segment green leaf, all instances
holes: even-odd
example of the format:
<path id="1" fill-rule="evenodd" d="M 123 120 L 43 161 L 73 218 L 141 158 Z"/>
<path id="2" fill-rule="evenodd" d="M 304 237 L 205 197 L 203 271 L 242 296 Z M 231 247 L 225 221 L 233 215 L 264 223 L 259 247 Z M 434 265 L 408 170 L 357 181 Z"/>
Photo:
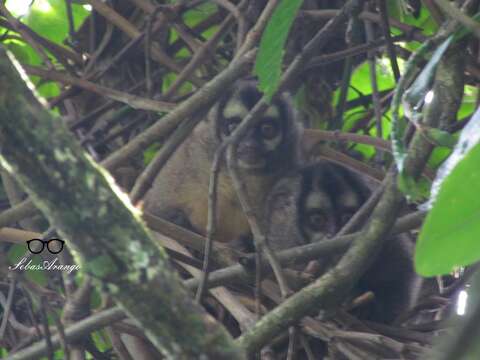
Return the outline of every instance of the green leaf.
<path id="1" fill-rule="evenodd" d="M 430 205 L 433 206 L 424 224 L 419 237 L 415 257 L 415 264 L 418 272 L 425 276 L 429 276 L 449 273 L 455 266 L 465 266 L 480 260 L 480 243 L 478 239 L 480 232 L 480 196 L 476 193 L 480 186 L 480 131 L 480 110 L 477 110 L 469 123 L 462 132 L 459 140 L 452 154 L 439 170 L 437 177 L 432 187 L 432 195 Z"/>
<path id="2" fill-rule="evenodd" d="M 192 27 L 207 19 L 210 15 L 214 14 L 217 10 L 217 5 L 211 2 L 206 2 L 195 7 L 192 9 L 185 12 L 182 16 L 184 21 L 188 27 Z"/>
<path id="3" fill-rule="evenodd" d="M 64 0 L 38 0 L 34 2 L 33 1 L 28 12 L 21 19 L 22 22 L 29 26 L 32 30 L 54 42 L 62 45 L 63 41 L 68 35 L 68 18 L 66 14 L 66 6 Z M 89 13 L 83 6 L 73 3 L 72 6 L 72 13 L 74 20 L 74 25 L 77 30 Z M 9 0 L 7 3 L 7 7 L 15 2 L 17 4 L 21 2 L 17 0 Z"/>
<path id="4" fill-rule="evenodd" d="M 92 333 L 92 338 L 96 346 L 100 351 L 104 352 L 111 348 L 111 344 L 108 336 L 104 336 L 106 335 L 104 330 L 100 331 L 96 331 Z"/>
<path id="5" fill-rule="evenodd" d="M 428 36 L 434 35 L 438 29 L 438 25 L 437 24 L 431 15 L 429 10 L 423 4 L 420 11 L 420 16 L 417 18 L 410 14 L 404 18 L 403 22 L 421 29 L 422 33 Z M 414 42 L 408 42 L 406 47 L 411 47 L 409 46 L 416 43 Z M 400 31 L 396 34 L 402 33 Z M 412 50 L 414 49 L 409 49 Z"/>
<path id="6" fill-rule="evenodd" d="M 392 151 L 396 165 L 400 173 L 402 173 L 406 156 L 406 145 L 403 140 L 406 127 L 404 116 L 401 116 L 400 107 L 401 109 L 401 101 L 406 90 L 407 85 L 415 75 L 416 71 L 416 66 L 423 57 L 433 48 L 434 44 L 432 40 L 427 40 L 409 59 L 405 66 L 405 71 L 395 89 L 391 105 L 392 123 L 391 137 L 392 141 Z"/>
<path id="7" fill-rule="evenodd" d="M 303 1 L 301 0 L 282 0 L 276 8 L 262 36 L 258 53 L 255 64 L 254 73 L 259 77 L 259 89 L 264 92 L 268 99 L 271 99 L 279 84 L 281 73 L 281 68 L 284 52 L 284 48 L 290 28 Z"/>
<path id="8" fill-rule="evenodd" d="M 359 97 L 359 92 L 363 94 L 371 94 L 372 92 L 370 77 L 370 66 L 366 61 L 364 63 L 355 68 L 351 77 L 351 86 L 349 89 L 347 100 L 352 100 Z M 378 90 L 381 91 L 387 90 L 392 88 L 396 85 L 390 66 L 383 66 L 379 60 L 376 67 L 377 83 Z M 336 92 L 340 92 L 338 88 Z M 353 90 L 354 87 L 357 91 Z"/>
<path id="9" fill-rule="evenodd" d="M 439 129 L 433 128 L 422 127 L 422 132 L 427 138 L 430 141 L 436 145 L 445 147 L 449 148 L 453 148 L 457 142 L 457 138 L 453 135 L 445 131 Z"/>
<path id="10" fill-rule="evenodd" d="M 413 177 L 409 176 L 403 172 L 399 173 L 398 180 L 398 186 L 401 192 L 406 195 L 407 199 L 411 202 L 420 202 L 425 201 L 428 197 L 429 184 L 427 184 L 423 178 L 417 182 Z"/>
<path id="11" fill-rule="evenodd" d="M 40 65 L 42 61 L 40 57 L 33 48 L 29 45 L 21 42 L 16 41 L 6 42 L 8 50 L 12 51 L 16 59 L 25 64 L 34 65 Z"/>
<path id="12" fill-rule="evenodd" d="M 60 94 L 60 88 L 56 82 L 45 82 L 39 85 L 36 85 L 37 90 L 39 94 L 40 95 L 45 98 L 49 98 L 57 96 Z"/>
<path id="13" fill-rule="evenodd" d="M 387 7 L 388 15 L 393 18 L 398 20 L 403 21 L 407 11 L 407 6 L 405 2 L 405 0 L 388 0 L 387 3 Z"/>
<path id="14" fill-rule="evenodd" d="M 435 50 L 427 64 L 410 87 L 405 93 L 403 97 L 405 114 L 412 120 L 418 118 L 418 113 L 424 101 L 426 95 L 432 85 L 436 69 L 443 55 L 453 40 L 453 36 L 450 36 Z"/>
<path id="15" fill-rule="evenodd" d="M 436 147 L 433 151 L 428 162 L 428 166 L 431 168 L 436 168 L 440 166 L 451 154 L 452 153 L 452 149 L 447 148 L 443 147 Z"/>
<path id="16" fill-rule="evenodd" d="M 393 154 L 399 173 L 403 174 L 403 167 L 407 152 L 406 146 L 403 139 L 406 127 L 405 120 L 399 115 L 400 105 L 400 100 L 402 100 L 405 115 L 409 120 L 418 125 L 422 117 L 422 109 L 427 94 L 432 85 L 436 69 L 446 51 L 451 43 L 455 41 L 455 37 L 451 35 L 436 48 L 427 64 L 416 78 L 412 85 L 405 91 L 405 86 L 413 75 L 415 70 L 415 66 L 419 61 L 430 49 L 434 44 L 428 41 L 419 48 L 415 55 L 410 58 L 406 66 L 406 72 L 402 77 L 395 91 L 391 107 L 393 120 L 391 133 Z M 445 133 L 440 134 L 440 130 L 426 130 L 427 136 L 430 135 L 433 142 L 439 142 L 440 146 L 446 143 L 450 145 L 454 142 L 446 137 Z"/>

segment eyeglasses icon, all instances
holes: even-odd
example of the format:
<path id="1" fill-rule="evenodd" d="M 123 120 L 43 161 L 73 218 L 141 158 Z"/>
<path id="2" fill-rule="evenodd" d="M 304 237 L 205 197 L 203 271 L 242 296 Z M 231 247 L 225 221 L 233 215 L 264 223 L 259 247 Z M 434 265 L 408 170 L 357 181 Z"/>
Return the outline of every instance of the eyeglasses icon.
<path id="1" fill-rule="evenodd" d="M 60 239 L 54 238 L 49 240 L 33 239 L 27 241 L 27 245 L 30 252 L 34 254 L 38 254 L 40 253 L 44 250 L 45 246 L 46 245 L 47 245 L 47 249 L 50 253 L 55 254 L 57 254 L 61 252 L 63 248 L 63 246 L 65 242 Z"/>

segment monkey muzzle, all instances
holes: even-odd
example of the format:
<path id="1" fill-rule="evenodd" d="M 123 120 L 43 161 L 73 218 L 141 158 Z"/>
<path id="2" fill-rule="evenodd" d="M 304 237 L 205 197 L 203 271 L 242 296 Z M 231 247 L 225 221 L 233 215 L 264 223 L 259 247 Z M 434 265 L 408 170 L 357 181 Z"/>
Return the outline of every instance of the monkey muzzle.
<path id="1" fill-rule="evenodd" d="M 251 141 L 244 142 L 240 142 L 237 152 L 238 165 L 242 168 L 247 169 L 261 169 L 266 166 L 266 162 L 265 153 L 261 146 Z"/>

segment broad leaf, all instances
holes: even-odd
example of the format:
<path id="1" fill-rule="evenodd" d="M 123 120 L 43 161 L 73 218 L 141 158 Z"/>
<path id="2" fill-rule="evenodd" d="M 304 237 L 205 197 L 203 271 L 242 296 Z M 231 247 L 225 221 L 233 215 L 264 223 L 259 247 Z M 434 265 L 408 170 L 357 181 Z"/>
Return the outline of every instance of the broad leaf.
<path id="1" fill-rule="evenodd" d="M 453 40 L 453 36 L 450 36 L 435 50 L 427 64 L 410 87 L 405 93 L 403 97 L 404 109 L 406 116 L 413 120 L 419 118 L 418 112 L 423 104 L 425 98 L 432 85 L 436 69 L 443 55 Z"/>
<path id="2" fill-rule="evenodd" d="M 415 257 L 416 270 L 422 275 L 429 276 L 449 273 L 456 266 L 463 266 L 471 264 L 480 259 L 480 242 L 478 237 L 480 233 L 480 197 L 477 192 L 480 187 L 480 110 L 477 110 L 470 122 L 463 130 L 457 145 L 449 158 L 439 170 L 437 177 L 432 187 L 432 193 L 430 207 L 432 207 L 419 236 Z"/>
<path id="3" fill-rule="evenodd" d="M 281 73 L 281 68 L 284 52 L 284 48 L 290 28 L 303 1 L 301 0 L 282 0 L 276 8 L 262 36 L 258 53 L 255 64 L 254 73 L 259 77 L 259 88 L 270 100 L 279 84 Z"/>

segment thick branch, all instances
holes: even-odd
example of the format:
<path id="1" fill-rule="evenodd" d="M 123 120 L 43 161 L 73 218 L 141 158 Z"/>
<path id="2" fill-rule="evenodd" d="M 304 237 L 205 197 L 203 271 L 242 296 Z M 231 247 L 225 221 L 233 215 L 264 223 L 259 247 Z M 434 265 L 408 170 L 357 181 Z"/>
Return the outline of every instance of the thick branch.
<path id="1" fill-rule="evenodd" d="M 134 221 L 133 208 L 121 200 L 122 194 L 113 194 L 110 179 L 90 160 L 62 123 L 53 119 L 38 103 L 31 94 L 8 59 L 6 52 L 0 48 L 0 83 L 9 84 L 8 91 L 4 86 L 0 94 L 0 141 L 2 145 L 0 159 L 3 167 L 15 175 L 38 207 L 68 243 L 83 271 L 92 277 L 99 289 L 105 291 L 131 316 L 144 328 L 148 337 L 162 353 L 171 358 L 186 359 L 205 357 L 223 359 L 230 358 L 239 359 L 244 358 L 223 327 L 216 323 L 193 302 L 177 274 L 169 267 L 167 257 L 162 248 L 155 246 L 146 229 L 139 220 L 138 213 Z"/>

